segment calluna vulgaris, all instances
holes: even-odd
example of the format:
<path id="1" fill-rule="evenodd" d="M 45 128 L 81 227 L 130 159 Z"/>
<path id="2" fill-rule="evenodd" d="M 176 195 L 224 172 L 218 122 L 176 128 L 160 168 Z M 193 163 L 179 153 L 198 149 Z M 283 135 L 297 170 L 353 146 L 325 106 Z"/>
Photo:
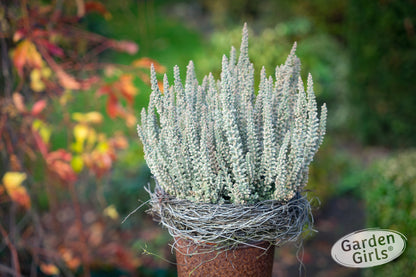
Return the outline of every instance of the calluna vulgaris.
<path id="1" fill-rule="evenodd" d="M 300 60 L 295 56 L 296 43 L 293 47 L 285 63 L 275 69 L 275 80 L 271 76 L 267 77 L 264 67 L 261 72 L 259 89 L 256 95 L 254 85 L 254 68 L 248 57 L 248 30 L 244 26 L 240 54 L 237 61 L 236 50 L 231 48 L 230 58 L 223 56 L 221 79 L 216 81 L 211 73 L 205 77 L 200 85 L 197 80 L 192 61 L 188 64 L 185 85 L 181 82 L 179 68 L 174 67 L 174 83 L 170 85 L 165 74 L 163 82 L 163 93 L 159 90 L 154 69 L 151 70 L 152 91 L 148 109 L 141 112 L 141 122 L 138 126 L 138 134 L 143 144 L 146 161 L 157 182 L 166 193 L 179 199 L 185 199 L 195 202 L 248 204 L 271 199 L 287 202 L 305 187 L 308 177 L 308 167 L 322 142 L 325 132 L 327 110 L 325 104 L 321 108 L 320 120 L 318 116 L 316 99 L 314 94 L 312 76 L 308 76 L 306 92 L 300 74 Z"/>

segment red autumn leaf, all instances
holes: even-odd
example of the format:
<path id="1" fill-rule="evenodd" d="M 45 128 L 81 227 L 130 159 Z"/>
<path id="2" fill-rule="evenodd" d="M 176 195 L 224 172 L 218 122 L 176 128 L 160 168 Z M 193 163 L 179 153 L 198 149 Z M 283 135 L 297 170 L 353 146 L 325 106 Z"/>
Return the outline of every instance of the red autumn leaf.
<path id="1" fill-rule="evenodd" d="M 133 103 L 134 99 L 134 97 L 137 93 L 137 88 L 134 86 L 133 81 L 133 75 L 123 74 L 119 79 L 114 85 L 115 89 L 121 92 L 121 93 L 127 101 L 131 104 Z"/>
<path id="2" fill-rule="evenodd" d="M 13 63 L 17 70 L 19 75 L 22 76 L 23 76 L 23 68 L 26 62 L 28 49 L 28 43 L 27 45 L 26 41 L 22 41 L 16 48 L 13 54 Z"/>
<path id="3" fill-rule="evenodd" d="M 47 146 L 42 138 L 38 132 L 32 128 L 32 133 L 36 144 L 40 152 L 44 158 L 46 158 L 48 154 L 48 146 Z"/>
<path id="4" fill-rule="evenodd" d="M 13 42 L 17 42 L 21 39 L 26 35 L 26 33 L 23 29 L 19 29 L 21 30 L 18 30 L 14 33 L 13 38 Z"/>
<path id="5" fill-rule="evenodd" d="M 156 72 L 160 73 L 164 73 L 166 70 L 166 68 L 162 65 L 160 64 L 156 61 L 147 57 L 143 57 L 143 58 L 138 59 L 133 62 L 132 65 L 136 67 L 149 69 L 151 67 L 152 63 L 154 67 Z"/>
<path id="6" fill-rule="evenodd" d="M 49 40 L 45 39 L 37 39 L 36 42 L 46 48 L 48 51 L 52 56 L 56 56 L 61 58 L 64 56 L 64 52 L 63 49 L 52 43 Z"/>
<path id="7" fill-rule="evenodd" d="M 49 31 L 48 31 L 41 29 L 38 28 L 31 30 L 31 37 L 36 38 L 36 42 L 39 38 L 44 38 L 49 36 L 50 35 Z"/>
<path id="8" fill-rule="evenodd" d="M 135 115 L 134 114 L 130 112 L 126 112 L 124 116 L 125 122 L 126 120 L 126 124 L 128 127 L 132 127 L 137 124 L 137 119 Z"/>
<path id="9" fill-rule="evenodd" d="M 90 153 L 91 154 L 86 154 L 83 156 L 85 164 L 95 175 L 98 179 L 102 177 L 111 169 L 113 161 L 115 160 L 115 153 L 111 150 L 109 148 L 109 151 L 103 152 L 96 150 Z"/>
<path id="10" fill-rule="evenodd" d="M 61 69 L 59 68 L 55 68 L 56 75 L 58 78 L 59 82 L 62 86 L 63 87 L 67 89 L 72 89 L 77 90 L 81 88 L 81 84 L 77 81 L 71 76 Z"/>
<path id="11" fill-rule="evenodd" d="M 112 87 L 109 85 L 104 85 L 97 90 L 97 94 L 98 96 L 110 94 L 112 93 Z"/>
<path id="12" fill-rule="evenodd" d="M 24 113 L 26 112 L 26 108 L 24 102 L 23 96 L 20 93 L 16 92 L 12 95 L 13 102 L 16 107 L 16 108 L 20 113 Z"/>
<path id="13" fill-rule="evenodd" d="M 25 39 L 18 44 L 14 52 L 12 57 L 13 63 L 17 70 L 19 75 L 23 77 L 23 67 L 26 65 L 37 68 L 41 68 L 43 64 L 43 60 L 42 57 L 37 50 L 35 44 L 31 41 L 29 39 Z"/>
<path id="14" fill-rule="evenodd" d="M 164 91 L 163 87 L 163 83 L 159 82 L 158 81 L 158 86 L 160 91 L 163 93 Z"/>
<path id="15" fill-rule="evenodd" d="M 73 270 L 77 269 L 80 265 L 81 264 L 81 260 L 79 257 L 75 256 L 72 250 L 62 247 L 59 251 L 60 255 L 65 263 L 68 267 L 69 269 Z"/>
<path id="16" fill-rule="evenodd" d="M 27 210 L 31 207 L 31 200 L 29 195 L 25 187 L 19 187 L 9 193 L 10 198 L 15 202 L 22 206 L 23 207 Z"/>
<path id="17" fill-rule="evenodd" d="M 34 104 L 32 108 L 31 113 L 34 116 L 36 116 L 46 107 L 47 103 L 46 99 L 41 99 L 43 100 L 40 100 L 35 103 Z"/>
<path id="18" fill-rule="evenodd" d="M 78 179 L 76 174 L 73 170 L 70 164 L 60 160 L 56 160 L 54 161 L 48 165 L 49 170 L 50 170 L 58 176 L 62 181 L 67 182 L 74 182 Z"/>
<path id="19" fill-rule="evenodd" d="M 58 149 L 58 150 L 51 152 L 47 155 L 47 162 L 49 161 L 60 160 L 67 161 L 67 162 L 71 161 L 72 157 L 72 154 L 63 149 Z"/>
<path id="20" fill-rule="evenodd" d="M 128 146 L 128 140 L 123 135 L 117 134 L 115 136 L 111 138 L 109 142 L 111 147 L 112 147 L 115 149 L 126 149 Z"/>
<path id="21" fill-rule="evenodd" d="M 131 41 L 124 40 L 120 41 L 112 40 L 108 43 L 110 43 L 110 47 L 111 47 L 116 50 L 120 51 L 125 52 L 132 55 L 136 53 L 137 53 L 139 47 L 138 46 L 135 42 Z"/>
<path id="22" fill-rule="evenodd" d="M 73 182 L 77 180 L 77 176 L 70 164 L 72 157 L 71 153 L 68 152 L 63 149 L 59 149 L 59 150 L 52 152 L 47 155 L 46 160 L 48 167 L 48 169 L 59 177 L 62 181 L 67 182 Z"/>
<path id="23" fill-rule="evenodd" d="M 85 10 L 87 13 L 92 12 L 96 12 L 107 18 L 111 15 L 110 14 L 109 12 L 104 5 L 104 4 L 101 3 L 96 1 L 90 1 L 86 3 L 85 4 Z"/>
<path id="24" fill-rule="evenodd" d="M 109 116 L 114 119 L 119 113 L 119 108 L 120 110 L 119 103 L 119 102 L 117 98 L 113 93 L 109 94 L 107 101 L 106 110 Z"/>

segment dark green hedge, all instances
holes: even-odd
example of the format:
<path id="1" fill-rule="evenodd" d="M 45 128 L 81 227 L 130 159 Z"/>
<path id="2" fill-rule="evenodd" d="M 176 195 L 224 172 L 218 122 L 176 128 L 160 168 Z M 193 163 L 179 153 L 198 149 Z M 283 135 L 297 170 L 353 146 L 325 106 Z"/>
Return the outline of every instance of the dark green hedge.
<path id="1" fill-rule="evenodd" d="M 350 100 L 354 109 L 350 127 L 354 130 L 365 143 L 397 146 L 416 145 L 416 88 L 414 83 L 416 79 L 416 3 L 412 1 L 390 1 L 386 0 L 372 1 L 352 0 L 348 4 L 346 33 L 350 59 Z"/>

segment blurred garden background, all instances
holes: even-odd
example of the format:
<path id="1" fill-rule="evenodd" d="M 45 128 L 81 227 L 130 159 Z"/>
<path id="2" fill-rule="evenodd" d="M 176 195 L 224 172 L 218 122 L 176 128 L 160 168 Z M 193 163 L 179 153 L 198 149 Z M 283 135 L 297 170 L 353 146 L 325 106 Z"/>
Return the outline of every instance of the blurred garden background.
<path id="1" fill-rule="evenodd" d="M 416 73 L 416 2 L 409 0 L 340 1 L 272 0 L 257 1 L 241 0 L 151 1 L 127 0 L 109 1 L 67 0 L 3 0 L 0 5 L 0 257 L 0 276 L 177 276 L 170 244 L 172 238 L 145 213 L 146 205 L 120 224 L 126 216 L 149 198 L 144 187 L 153 182 L 136 133 L 136 123 L 141 110 L 149 101 L 149 67 L 153 63 L 161 81 L 165 72 L 172 79 L 174 65 L 179 65 L 183 72 L 189 60 L 193 60 L 200 79 L 210 72 L 219 77 L 222 54 L 228 53 L 231 46 L 239 47 L 244 21 L 250 26 L 249 53 L 258 75 L 263 64 L 269 74 L 273 74 L 275 66 L 283 63 L 296 40 L 304 81 L 311 72 L 319 103 L 328 103 L 328 134 L 312 165 L 307 192 L 314 204 L 315 232 L 306 237 L 300 252 L 294 244 L 276 249 L 274 273 L 278 276 L 299 276 L 299 258 L 303 261 L 302 274 L 309 276 L 413 276 L 416 269 L 416 113 L 416 92 L 413 83 Z M 330 249 L 335 241 L 350 232 L 369 227 L 397 230 L 406 236 L 408 245 L 403 255 L 389 264 L 363 270 L 341 267 L 330 258 Z"/>

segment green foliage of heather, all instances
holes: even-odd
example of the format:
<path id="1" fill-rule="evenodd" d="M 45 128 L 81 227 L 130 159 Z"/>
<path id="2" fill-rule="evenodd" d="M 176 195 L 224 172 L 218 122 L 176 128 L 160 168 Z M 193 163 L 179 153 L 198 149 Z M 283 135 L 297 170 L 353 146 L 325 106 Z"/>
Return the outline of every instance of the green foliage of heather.
<path id="1" fill-rule="evenodd" d="M 353 109 L 352 114 L 354 119 L 351 123 L 351 129 L 366 143 L 396 146 L 410 146 L 416 144 L 416 115 L 415 111 L 416 99 L 414 84 L 416 73 L 416 39 L 415 26 L 416 4 L 411 1 L 368 1 L 354 0 L 349 2 L 347 16 L 347 39 L 351 65 L 350 78 L 351 90 L 350 99 Z"/>
<path id="2" fill-rule="evenodd" d="M 407 276 L 413 276 L 416 268 L 415 264 L 416 256 L 416 219 L 416 172 L 415 168 L 416 160 L 416 149 L 411 149 L 391 156 L 375 163 L 367 173 L 367 177 L 361 185 L 363 195 L 365 199 L 367 215 L 367 223 L 368 227 L 375 227 L 399 231 L 407 237 L 407 247 L 404 253 L 396 260 L 385 265 L 371 268 L 365 270 L 365 276 L 390 276 L 394 277 Z"/>

